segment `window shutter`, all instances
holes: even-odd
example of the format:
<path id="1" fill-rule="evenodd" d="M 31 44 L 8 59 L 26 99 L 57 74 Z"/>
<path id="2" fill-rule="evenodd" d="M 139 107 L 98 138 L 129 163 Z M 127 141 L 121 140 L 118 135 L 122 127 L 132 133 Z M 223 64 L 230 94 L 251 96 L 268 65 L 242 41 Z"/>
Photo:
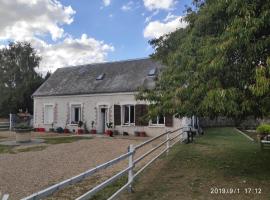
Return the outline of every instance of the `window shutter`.
<path id="1" fill-rule="evenodd" d="M 148 111 L 148 106 L 144 104 L 138 104 L 136 105 L 135 106 L 135 125 L 138 126 L 148 126 L 149 121 L 148 121 L 147 117 Z"/>
<path id="2" fill-rule="evenodd" d="M 70 124 L 70 105 L 71 104 L 67 103 L 67 107 L 66 120 L 66 124 Z"/>
<path id="3" fill-rule="evenodd" d="M 174 126 L 173 125 L 173 115 L 169 114 L 166 114 L 165 117 L 165 126 L 170 127 Z"/>
<path id="4" fill-rule="evenodd" d="M 114 125 L 116 126 L 117 125 L 121 125 L 121 106 L 119 105 L 114 105 Z"/>

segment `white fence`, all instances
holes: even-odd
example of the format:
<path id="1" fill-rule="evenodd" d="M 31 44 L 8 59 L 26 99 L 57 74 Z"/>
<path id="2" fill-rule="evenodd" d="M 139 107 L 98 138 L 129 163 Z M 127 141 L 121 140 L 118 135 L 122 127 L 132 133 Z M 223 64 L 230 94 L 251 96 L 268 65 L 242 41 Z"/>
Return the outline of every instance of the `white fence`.
<path id="1" fill-rule="evenodd" d="M 9 195 L 8 194 L 4 194 L 2 195 L 0 191 L 0 200 L 8 200 L 9 199 Z"/>
<path id="2" fill-rule="evenodd" d="M 152 163 L 164 153 L 169 151 L 169 149 L 177 143 L 182 141 L 186 139 L 190 140 L 191 135 L 189 127 L 184 127 L 173 131 L 168 131 L 162 134 L 148 140 L 136 146 L 130 145 L 128 149 L 128 152 L 116 158 L 91 169 L 71 178 L 56 184 L 43 190 L 22 199 L 23 200 L 37 200 L 46 197 L 50 195 L 54 192 L 67 186 L 73 184 L 82 180 L 106 168 L 118 163 L 123 160 L 128 159 L 128 167 L 114 175 L 105 181 L 98 185 L 93 188 L 92 189 L 76 199 L 77 200 L 88 200 L 93 196 L 99 191 L 116 181 L 121 177 L 128 174 L 128 182 L 124 185 L 110 197 L 107 199 L 111 200 L 115 198 L 122 192 L 126 189 L 132 190 L 132 183 L 137 176 Z M 166 136 L 165 140 L 160 143 L 142 155 L 135 159 L 134 158 L 136 151 L 149 144 L 163 137 Z M 134 170 L 135 165 L 152 153 L 161 148 L 161 147 L 165 147 L 161 151 L 135 173 Z"/>

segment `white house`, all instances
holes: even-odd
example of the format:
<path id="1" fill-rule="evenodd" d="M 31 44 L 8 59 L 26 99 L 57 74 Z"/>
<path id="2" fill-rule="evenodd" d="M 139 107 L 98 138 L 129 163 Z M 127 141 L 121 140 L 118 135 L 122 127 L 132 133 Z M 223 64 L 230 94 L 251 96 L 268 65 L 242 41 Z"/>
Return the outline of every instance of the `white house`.
<path id="1" fill-rule="evenodd" d="M 158 116 L 150 121 L 142 120 L 147 111 L 147 103 L 142 101 L 136 101 L 134 96 L 140 87 L 153 88 L 155 78 L 163 67 L 161 64 L 150 59 L 141 59 L 115 62 L 99 63 L 72 67 L 60 68 L 42 85 L 41 85 L 33 95 L 34 101 L 34 127 L 49 129 L 54 122 L 54 127 L 68 128 L 72 131 L 77 129 L 77 125 L 80 120 L 86 123 L 88 130 L 92 129 L 92 121 L 94 127 L 98 133 L 103 133 L 106 129 L 106 123 L 112 122 L 115 129 L 121 133 L 126 132 L 133 135 L 135 131 L 145 131 L 147 135 L 152 136 L 162 133 L 167 129 L 176 129 L 184 125 L 186 120 L 177 119 L 172 116 Z"/>

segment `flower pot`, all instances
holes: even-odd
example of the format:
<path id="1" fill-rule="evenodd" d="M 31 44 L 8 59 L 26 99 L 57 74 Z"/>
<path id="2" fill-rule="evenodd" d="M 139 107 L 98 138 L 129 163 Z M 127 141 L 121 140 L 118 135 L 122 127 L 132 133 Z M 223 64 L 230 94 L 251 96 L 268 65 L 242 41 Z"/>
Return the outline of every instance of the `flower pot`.
<path id="1" fill-rule="evenodd" d="M 92 129 L 90 132 L 90 134 L 96 134 L 96 129 Z"/>
<path id="2" fill-rule="evenodd" d="M 140 132 L 138 131 L 134 131 L 134 135 L 138 137 L 140 136 Z"/>
<path id="3" fill-rule="evenodd" d="M 142 131 L 140 133 L 140 137 L 146 137 L 146 132 Z"/>
<path id="4" fill-rule="evenodd" d="M 45 128 L 39 128 L 39 132 L 45 132 Z"/>
<path id="5" fill-rule="evenodd" d="M 64 134 L 65 132 L 66 134 L 70 132 L 69 129 L 65 128 L 64 130 Z"/>
<path id="6" fill-rule="evenodd" d="M 83 132 L 83 129 L 78 129 L 77 132 L 77 134 L 83 134 L 84 130 Z"/>
<path id="7" fill-rule="evenodd" d="M 113 135 L 113 131 L 111 130 L 106 130 L 106 135 L 110 136 L 111 138 Z"/>
<path id="8" fill-rule="evenodd" d="M 15 129 L 16 135 L 16 142 L 19 143 L 23 143 L 30 142 L 31 140 L 31 129 Z"/>

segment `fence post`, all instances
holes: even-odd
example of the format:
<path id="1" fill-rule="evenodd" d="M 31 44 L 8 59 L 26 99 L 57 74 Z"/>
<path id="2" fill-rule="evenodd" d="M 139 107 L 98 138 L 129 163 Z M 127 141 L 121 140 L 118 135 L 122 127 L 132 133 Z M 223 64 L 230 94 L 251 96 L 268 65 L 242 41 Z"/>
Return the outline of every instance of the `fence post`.
<path id="1" fill-rule="evenodd" d="M 131 143 L 128 148 L 128 152 L 132 152 L 132 153 L 129 157 L 129 167 L 131 167 L 131 169 L 129 169 L 128 176 L 128 182 L 130 183 L 129 186 L 129 192 L 130 192 L 134 191 L 132 190 L 133 174 L 134 163 L 133 162 L 134 152 L 135 150 L 133 145 Z"/>
<path id="2" fill-rule="evenodd" d="M 170 137 L 170 131 L 168 131 L 166 135 L 166 140 L 167 140 L 166 144 L 167 152 L 166 150 L 166 155 L 168 155 L 170 146 L 170 139 L 169 141 Z"/>
<path id="3" fill-rule="evenodd" d="M 12 128 L 12 114 L 10 112 L 9 117 L 10 118 L 9 120 L 10 124 L 9 122 L 9 129 L 11 132 Z"/>

